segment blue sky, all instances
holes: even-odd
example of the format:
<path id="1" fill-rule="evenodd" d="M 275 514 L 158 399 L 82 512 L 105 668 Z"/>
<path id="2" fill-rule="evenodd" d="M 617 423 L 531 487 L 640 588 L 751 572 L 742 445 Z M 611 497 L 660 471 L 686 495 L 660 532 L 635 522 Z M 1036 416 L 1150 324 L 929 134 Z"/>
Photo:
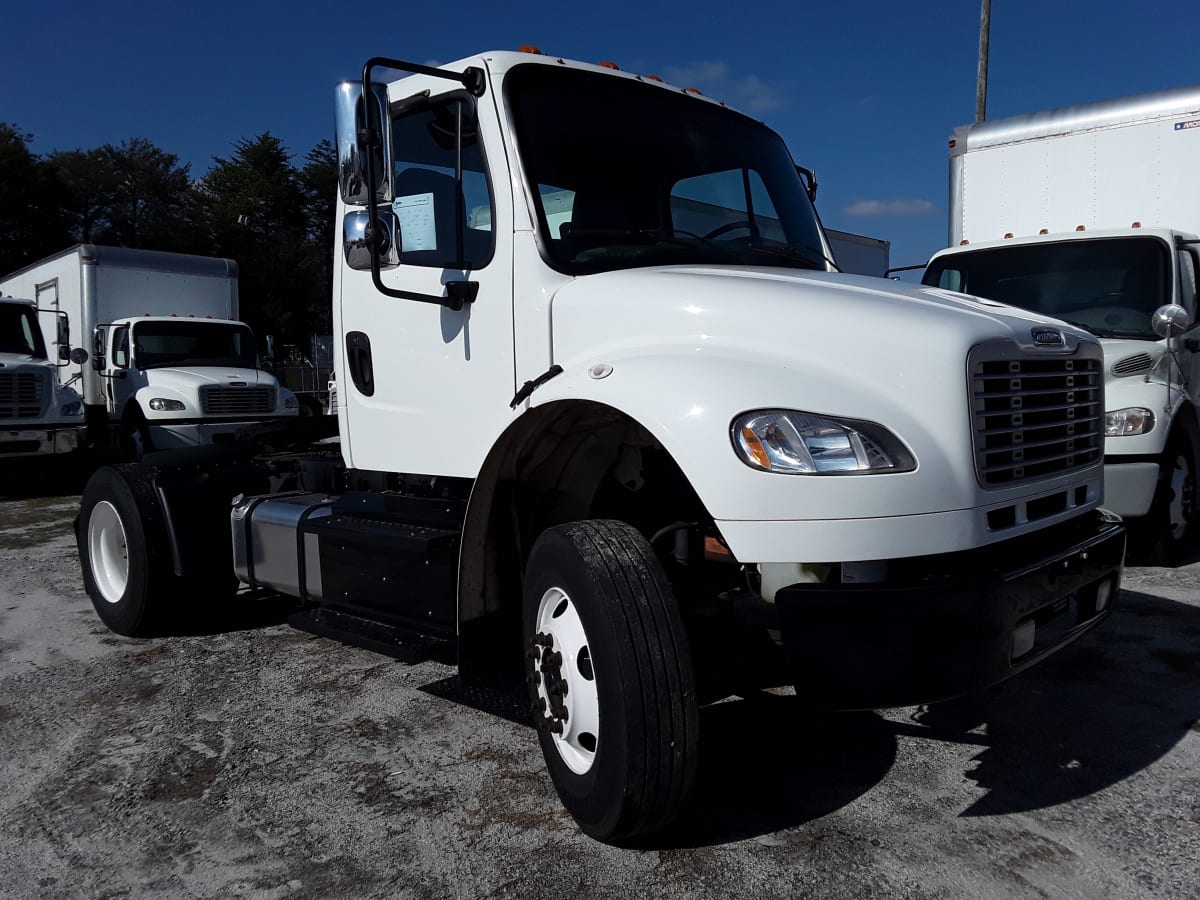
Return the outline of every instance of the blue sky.
<path id="1" fill-rule="evenodd" d="M 34 134 L 33 150 L 85 149 L 142 136 L 191 164 L 194 176 L 206 171 L 213 156 L 228 156 L 235 140 L 268 131 L 282 139 L 298 159 L 332 129 L 332 88 L 337 81 L 358 76 L 366 56 L 387 55 L 419 61 L 446 61 L 486 49 L 512 49 L 529 42 L 559 56 L 589 61 L 614 60 L 627 70 L 656 74 L 715 96 L 764 120 L 784 137 L 798 162 L 816 170 L 821 184 L 818 204 L 826 225 L 890 240 L 893 265 L 922 262 L 946 241 L 947 139 L 953 127 L 973 120 L 980 6 L 978 0 L 931 2 L 719 3 L 703 0 L 669 6 L 650 3 L 351 3 L 169 2 L 82 2 L 7 0 L 0 14 L 0 30 L 5 36 L 0 118 Z M 1200 6 L 1148 0 L 1138 4 L 1079 0 L 993 0 L 988 116 L 994 118 L 1200 82 Z"/>

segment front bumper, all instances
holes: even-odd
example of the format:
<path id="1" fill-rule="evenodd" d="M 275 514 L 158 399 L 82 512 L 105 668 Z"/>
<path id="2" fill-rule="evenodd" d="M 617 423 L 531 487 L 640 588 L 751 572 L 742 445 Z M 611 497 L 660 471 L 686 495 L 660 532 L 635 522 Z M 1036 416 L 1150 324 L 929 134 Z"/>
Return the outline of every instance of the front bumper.
<path id="1" fill-rule="evenodd" d="M 0 456 L 36 456 L 74 452 L 81 444 L 82 427 L 68 427 L 44 429 L 0 430 Z"/>
<path id="2" fill-rule="evenodd" d="M 1109 615 L 1118 589 L 1125 546 L 1125 531 L 1116 515 L 1097 510 L 1065 524 L 1015 540 L 966 552 L 894 562 L 889 582 L 877 584 L 796 584 L 778 590 L 776 599 L 783 651 L 799 697 L 808 705 L 833 709 L 866 709 L 917 704 L 959 696 L 999 682 L 1069 644 Z"/>
<path id="3" fill-rule="evenodd" d="M 1143 516 L 1149 512 L 1158 483 L 1160 467 L 1157 462 L 1147 461 L 1143 458 L 1123 459 L 1119 456 L 1110 456 L 1105 458 L 1104 471 L 1104 503 L 1106 507 L 1121 516 L 1131 518 Z"/>

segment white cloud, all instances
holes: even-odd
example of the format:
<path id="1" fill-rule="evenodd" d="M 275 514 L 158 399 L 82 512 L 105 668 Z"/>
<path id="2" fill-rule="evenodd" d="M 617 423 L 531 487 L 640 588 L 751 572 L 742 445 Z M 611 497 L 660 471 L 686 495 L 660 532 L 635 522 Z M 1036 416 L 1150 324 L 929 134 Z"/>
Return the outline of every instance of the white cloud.
<path id="1" fill-rule="evenodd" d="M 696 87 L 709 96 L 728 102 L 731 106 L 754 112 L 764 112 L 785 106 L 786 96 L 779 86 L 768 84 L 755 74 L 737 75 L 732 73 L 727 63 L 710 60 L 694 62 L 684 66 L 664 68 L 664 76 L 668 82 L 685 88 Z"/>
<path id="2" fill-rule="evenodd" d="M 845 215 L 866 217 L 905 215 L 921 215 L 928 214 L 934 211 L 934 204 L 928 200 L 916 199 L 894 199 L 892 200 L 859 200 L 849 205 L 845 210 Z"/>

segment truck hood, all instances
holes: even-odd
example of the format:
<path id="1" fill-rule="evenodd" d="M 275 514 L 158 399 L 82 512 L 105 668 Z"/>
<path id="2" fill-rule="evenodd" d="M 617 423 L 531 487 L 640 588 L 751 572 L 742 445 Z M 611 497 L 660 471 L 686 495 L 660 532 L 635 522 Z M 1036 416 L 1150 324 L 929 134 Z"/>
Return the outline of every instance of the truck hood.
<path id="1" fill-rule="evenodd" d="M 1084 332 L 1034 313 L 988 300 L 940 289 L 862 276 L 758 268 L 664 267 L 610 272 L 579 278 L 561 288 L 552 299 L 554 360 L 563 365 L 577 355 L 604 357 L 655 348 L 705 352 L 718 348 L 784 364 L 805 358 L 829 368 L 871 369 L 887 365 L 894 374 L 893 359 L 899 351 L 906 358 L 950 348 L 961 362 L 968 348 L 987 339 L 1007 338 L 1032 348 L 1034 327 L 1046 325 L 1068 337 L 1068 343 L 1091 338 Z"/>
<path id="2" fill-rule="evenodd" d="M 148 385 L 171 388 L 184 394 L 203 386 L 215 385 L 260 386 L 275 386 L 277 382 L 273 375 L 259 370 L 230 367 L 210 367 L 191 366 L 179 368 L 169 367 L 147 369 L 145 374 Z"/>

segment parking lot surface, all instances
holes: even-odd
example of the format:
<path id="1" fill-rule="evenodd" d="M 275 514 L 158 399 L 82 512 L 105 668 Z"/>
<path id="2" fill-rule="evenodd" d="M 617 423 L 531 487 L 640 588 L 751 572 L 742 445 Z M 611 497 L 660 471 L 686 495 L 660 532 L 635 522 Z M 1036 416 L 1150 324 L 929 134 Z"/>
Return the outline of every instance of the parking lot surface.
<path id="1" fill-rule="evenodd" d="M 78 496 L 33 496 L 0 503 L 0 897 L 546 897 L 1065 897 L 1200 898 L 1200 565 L 1129 569 L 1111 621 L 1047 663 L 984 695 L 940 706 L 815 716 L 784 695 L 732 700 L 701 710 L 702 770 L 696 805 L 676 832 L 637 848 L 609 847 L 584 837 L 560 808 L 532 732 L 497 694 L 459 690 L 453 665 L 419 648 L 400 660 L 294 630 L 277 602 L 259 597 L 195 633 L 144 641 L 118 637 L 103 628 L 81 586 L 71 526 Z"/>

